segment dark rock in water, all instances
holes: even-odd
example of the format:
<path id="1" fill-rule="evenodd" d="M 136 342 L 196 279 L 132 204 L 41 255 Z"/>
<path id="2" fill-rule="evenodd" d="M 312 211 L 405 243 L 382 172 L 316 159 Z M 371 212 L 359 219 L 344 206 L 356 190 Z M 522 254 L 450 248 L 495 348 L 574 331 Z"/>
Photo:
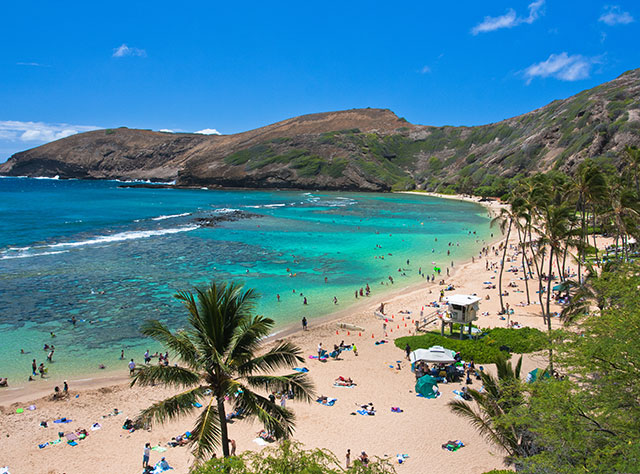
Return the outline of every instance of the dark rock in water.
<path id="1" fill-rule="evenodd" d="M 263 217 L 262 215 L 251 213 L 246 212 L 238 210 L 234 210 L 220 214 L 213 214 L 210 216 L 198 218 L 194 219 L 195 222 L 202 227 L 213 227 L 217 226 L 220 222 L 235 221 L 246 219 Z"/>

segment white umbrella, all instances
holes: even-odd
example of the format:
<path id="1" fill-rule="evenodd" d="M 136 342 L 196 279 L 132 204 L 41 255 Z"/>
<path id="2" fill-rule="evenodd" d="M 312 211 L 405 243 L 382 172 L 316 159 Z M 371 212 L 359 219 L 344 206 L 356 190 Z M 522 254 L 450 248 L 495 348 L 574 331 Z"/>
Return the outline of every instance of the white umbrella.
<path id="1" fill-rule="evenodd" d="M 434 346 L 428 349 L 418 349 L 410 353 L 410 361 L 414 363 L 421 360 L 426 362 L 435 363 L 451 363 L 455 362 L 455 352 L 440 346 Z"/>

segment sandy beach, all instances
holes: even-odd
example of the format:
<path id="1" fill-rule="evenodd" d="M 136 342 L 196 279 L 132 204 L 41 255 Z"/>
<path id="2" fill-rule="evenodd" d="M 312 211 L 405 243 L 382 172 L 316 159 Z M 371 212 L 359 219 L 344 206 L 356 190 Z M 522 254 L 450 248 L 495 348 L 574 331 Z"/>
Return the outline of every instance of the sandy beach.
<path id="1" fill-rule="evenodd" d="M 350 448 L 353 457 L 364 450 L 371 456 L 395 458 L 399 454 L 410 455 L 406 462 L 395 465 L 398 473 L 424 473 L 427 465 L 430 472 L 479 474 L 492 469 L 503 468 L 503 454 L 483 439 L 466 420 L 452 414 L 446 405 L 454 396 L 453 391 L 462 387 L 460 383 L 440 384 L 441 397 L 432 400 L 417 397 L 414 391 L 415 378 L 402 350 L 395 347 L 392 339 L 413 333 L 415 319 L 434 310 L 427 305 L 437 300 L 441 286 L 437 277 L 434 283 L 421 283 L 382 298 L 375 294 L 323 321 L 311 321 L 309 331 L 289 330 L 278 333 L 274 339 L 286 337 L 302 348 L 309 373 L 318 394 L 338 399 L 333 407 L 288 400 L 287 404 L 296 414 L 295 438 L 309 448 L 320 448 L 332 450 L 344 464 L 345 449 Z M 175 391 L 161 387 L 129 388 L 127 372 L 102 379 L 69 380 L 70 394 L 68 398 L 55 401 L 51 399 L 53 385 L 61 385 L 61 379 L 28 391 L 0 390 L 0 408 L 2 412 L 0 466 L 8 466 L 12 474 L 141 473 L 142 449 L 147 441 L 165 451 L 151 451 L 152 464 L 165 456 L 176 473 L 186 473 L 194 461 L 187 447 L 167 447 L 167 441 L 193 427 L 195 416 L 131 433 L 121 428 L 125 419 L 135 417 L 141 409 Z M 507 321 L 497 315 L 500 308 L 497 280 L 501 254 L 495 242 L 488 254 L 456 267 L 451 277 L 441 276 L 456 289 L 448 293 L 476 294 L 482 298 L 478 327 L 507 327 Z M 510 247 L 503 280 L 503 289 L 510 290 L 505 300 L 515 312 L 510 318 L 523 326 L 545 329 L 538 304 L 522 305 L 526 300 L 522 270 L 510 272 L 505 271 L 521 265 L 514 246 Z M 263 449 L 255 441 L 261 425 L 239 419 L 229 426 L 230 437 L 236 441 L 238 451 Z M 307 358 L 315 353 L 319 342 L 329 349 L 342 341 L 357 345 L 358 357 L 351 351 L 344 351 L 339 359 L 321 362 Z M 75 446 L 62 442 L 39 449 L 38 445 L 56 440 L 60 431 L 67 433 L 81 428 L 86 429 L 90 435 Z M 546 365 L 543 356 L 528 355 L 524 357 L 523 372 Z M 359 405 L 373 403 L 377 411 L 375 417 L 353 414 Z M 455 452 L 443 451 L 441 444 L 454 439 L 463 440 L 465 447 Z M 373 313 L 383 301 L 389 320 L 386 337 L 383 331 L 383 321 Z M 351 377 L 357 385 L 351 388 L 332 386 L 338 376 Z M 348 331 L 338 327 L 340 322 L 362 327 L 364 331 Z M 536 301 L 537 281 L 529 281 L 532 302 Z M 497 212 L 500 202 L 487 203 L 492 213 Z M 74 421 L 64 424 L 52 423 L 63 416 Z M 485 281 L 495 282 L 497 289 L 489 288 Z M 402 413 L 393 413 L 390 407 L 401 407 Z M 375 345 L 384 338 L 390 343 Z M 47 421 L 48 427 L 40 427 L 41 421 Z M 90 430 L 98 422 L 100 429 Z M 506 287 L 513 280 L 515 287 Z M 400 360 L 402 369 L 395 368 Z"/>

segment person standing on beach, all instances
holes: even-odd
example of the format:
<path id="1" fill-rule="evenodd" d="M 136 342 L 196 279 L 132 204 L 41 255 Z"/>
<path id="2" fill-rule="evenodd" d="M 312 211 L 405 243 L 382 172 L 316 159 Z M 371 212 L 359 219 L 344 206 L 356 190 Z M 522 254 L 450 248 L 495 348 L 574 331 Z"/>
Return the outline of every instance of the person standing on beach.
<path id="1" fill-rule="evenodd" d="M 323 350 L 322 347 L 322 343 L 321 341 L 318 345 L 317 351 L 318 353 L 319 360 L 322 355 Z"/>
<path id="2" fill-rule="evenodd" d="M 150 351 L 147 349 L 144 355 L 144 360 L 145 364 L 149 364 L 151 360 Z"/>
<path id="3" fill-rule="evenodd" d="M 136 365 L 133 359 L 131 359 L 128 365 L 130 371 L 130 375 L 132 375 L 134 374 L 134 370 L 136 366 Z"/>
<path id="4" fill-rule="evenodd" d="M 37 375 L 37 366 L 36 359 L 33 359 L 32 364 L 32 375 L 35 376 Z"/>
<path id="5" fill-rule="evenodd" d="M 307 330 L 307 321 L 306 317 L 303 316 L 302 321 L 302 325 L 303 331 L 306 330 Z"/>
<path id="6" fill-rule="evenodd" d="M 124 348 L 123 350 L 122 348 L 121 353 L 120 359 L 123 360 L 124 360 Z"/>
<path id="7" fill-rule="evenodd" d="M 407 343 L 405 347 L 405 351 L 407 359 L 410 360 L 411 346 Z"/>
<path id="8" fill-rule="evenodd" d="M 142 467 L 145 468 L 150 465 L 149 464 L 151 446 L 150 443 L 146 443 L 144 448 L 143 449 L 143 456 Z"/>
<path id="9" fill-rule="evenodd" d="M 67 380 L 64 380 L 63 385 L 64 383 L 63 388 L 63 392 L 66 393 L 67 393 L 69 388 L 68 385 Z"/>
<path id="10" fill-rule="evenodd" d="M 351 455 L 350 449 L 347 449 L 346 456 L 346 469 L 350 469 Z"/>

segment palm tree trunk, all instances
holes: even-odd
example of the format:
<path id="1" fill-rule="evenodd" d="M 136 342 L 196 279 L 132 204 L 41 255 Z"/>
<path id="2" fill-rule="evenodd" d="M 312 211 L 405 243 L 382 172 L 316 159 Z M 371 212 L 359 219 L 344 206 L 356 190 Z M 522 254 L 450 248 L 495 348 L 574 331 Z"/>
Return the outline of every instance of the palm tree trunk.
<path id="1" fill-rule="evenodd" d="M 218 412 L 220 421 L 221 433 L 221 439 L 223 454 L 224 458 L 229 457 L 229 441 L 226 416 L 224 402 L 224 394 L 216 397 Z"/>
<path id="2" fill-rule="evenodd" d="M 525 283 L 527 300 L 527 304 L 530 305 L 530 299 L 528 281 L 527 265 L 526 252 L 526 247 L 521 233 L 520 226 L 517 226 L 519 240 L 522 250 L 522 266 L 524 274 L 524 279 Z M 525 235 L 526 237 L 526 230 Z"/>
<path id="3" fill-rule="evenodd" d="M 503 253 L 500 271 L 499 276 L 499 288 L 500 300 L 501 310 L 503 314 L 505 310 L 503 302 L 502 289 L 502 279 L 507 250 L 508 248 L 509 239 L 513 220 L 510 219 Z"/>
<path id="4" fill-rule="evenodd" d="M 551 278 L 551 274 L 553 263 L 554 246 L 550 245 L 549 275 L 548 276 L 546 302 L 547 323 L 548 333 L 550 334 L 552 330 L 551 324 L 550 311 L 550 297 L 552 281 Z M 549 369 L 552 374 L 553 372 L 553 350 L 550 344 L 549 349 Z"/>
<path id="5" fill-rule="evenodd" d="M 592 213 L 593 215 L 593 240 L 595 251 L 595 255 L 596 263 L 598 263 L 598 253 L 596 237 L 596 218 L 595 207 Z"/>

